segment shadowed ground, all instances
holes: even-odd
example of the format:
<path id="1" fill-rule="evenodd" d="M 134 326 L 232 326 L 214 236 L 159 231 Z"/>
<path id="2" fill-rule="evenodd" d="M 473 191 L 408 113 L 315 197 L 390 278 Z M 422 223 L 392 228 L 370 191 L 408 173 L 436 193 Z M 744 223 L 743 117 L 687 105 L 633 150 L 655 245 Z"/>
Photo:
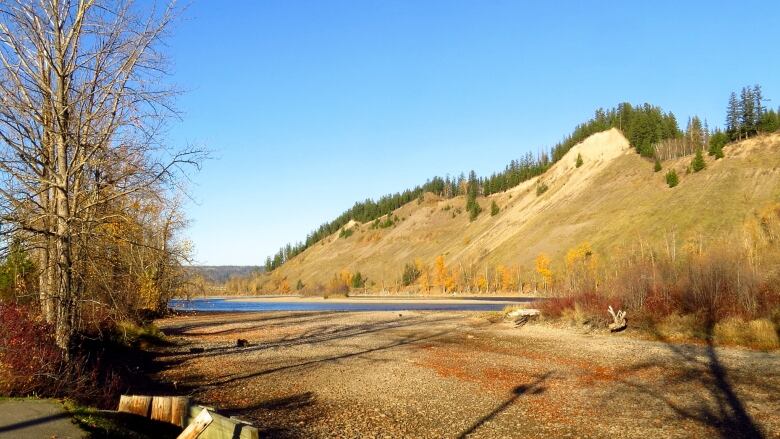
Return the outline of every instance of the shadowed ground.
<path id="1" fill-rule="evenodd" d="M 517 328 L 504 323 L 492 324 L 479 313 L 420 312 L 304 313 L 263 313 L 196 315 L 161 320 L 157 322 L 176 344 L 159 355 L 160 365 L 171 364 L 158 376 L 199 401 L 254 422 L 262 431 L 262 437 L 487 437 L 779 437 L 780 425 L 780 354 L 721 348 L 705 345 L 693 346 L 632 339 L 623 335 L 587 334 L 535 324 Z M 238 338 L 249 340 L 248 347 L 234 347 Z"/>

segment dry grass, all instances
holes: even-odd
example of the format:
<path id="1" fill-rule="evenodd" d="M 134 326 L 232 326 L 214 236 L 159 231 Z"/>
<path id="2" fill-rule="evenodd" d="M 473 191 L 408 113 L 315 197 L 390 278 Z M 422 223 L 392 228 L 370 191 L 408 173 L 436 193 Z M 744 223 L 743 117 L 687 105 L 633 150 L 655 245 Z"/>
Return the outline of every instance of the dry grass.
<path id="1" fill-rule="evenodd" d="M 714 332 L 714 338 L 717 343 L 749 346 L 758 349 L 768 350 L 780 348 L 780 339 L 778 335 L 780 328 L 776 327 L 775 323 L 766 318 L 747 321 L 737 318 L 729 318 L 715 325 Z"/>

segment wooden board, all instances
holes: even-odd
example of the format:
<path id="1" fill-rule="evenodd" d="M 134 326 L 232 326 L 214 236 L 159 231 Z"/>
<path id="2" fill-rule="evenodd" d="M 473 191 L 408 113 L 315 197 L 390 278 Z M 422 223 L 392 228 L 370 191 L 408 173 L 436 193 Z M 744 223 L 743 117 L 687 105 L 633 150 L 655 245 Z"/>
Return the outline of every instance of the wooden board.
<path id="1" fill-rule="evenodd" d="M 211 412 L 213 419 L 211 424 L 201 435 L 198 439 L 259 439 L 259 430 L 251 425 L 247 425 L 242 421 L 231 419 L 215 413 Z M 202 406 L 194 405 L 189 409 L 190 414 L 189 419 L 193 419 L 203 408 Z"/>
<path id="2" fill-rule="evenodd" d="M 194 439 L 199 437 L 208 426 L 212 423 L 213 419 L 211 415 L 207 409 L 203 409 L 200 413 L 176 439 Z"/>

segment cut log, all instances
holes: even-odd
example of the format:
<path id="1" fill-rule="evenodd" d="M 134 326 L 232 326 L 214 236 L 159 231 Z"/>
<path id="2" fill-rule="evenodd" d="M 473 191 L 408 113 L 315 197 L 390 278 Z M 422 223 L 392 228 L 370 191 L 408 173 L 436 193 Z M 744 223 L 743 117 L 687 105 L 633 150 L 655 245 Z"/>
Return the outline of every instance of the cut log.
<path id="1" fill-rule="evenodd" d="M 171 406 L 171 414 L 170 423 L 178 426 L 184 428 L 185 426 L 185 421 L 188 414 L 189 408 L 189 398 L 185 397 L 172 397 Z"/>
<path id="2" fill-rule="evenodd" d="M 151 412 L 152 400 L 151 396 L 136 396 L 120 396 L 120 402 L 118 408 L 119 412 L 129 413 L 149 418 Z"/>
<path id="3" fill-rule="evenodd" d="M 119 404 L 117 410 L 118 412 L 129 413 L 130 411 L 130 407 L 132 399 L 132 397 L 128 395 L 121 395 L 120 398 Z"/>
<path id="4" fill-rule="evenodd" d="M 213 419 L 208 410 L 204 408 L 200 413 L 186 429 L 176 438 L 179 439 L 195 439 L 212 423 Z"/>
<path id="5" fill-rule="evenodd" d="M 162 396 L 155 396 L 152 401 L 151 418 L 153 420 L 169 423 L 175 424 L 172 420 L 172 397 Z"/>

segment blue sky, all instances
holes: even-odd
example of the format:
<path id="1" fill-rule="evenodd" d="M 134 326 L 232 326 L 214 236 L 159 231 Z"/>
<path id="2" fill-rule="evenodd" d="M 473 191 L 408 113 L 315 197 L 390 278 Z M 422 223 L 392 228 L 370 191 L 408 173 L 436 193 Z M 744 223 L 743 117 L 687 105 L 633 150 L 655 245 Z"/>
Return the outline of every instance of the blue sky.
<path id="1" fill-rule="evenodd" d="M 665 2 L 603 1 L 599 2 L 443 1 L 218 1 L 194 0 L 174 29 L 167 48 L 173 63 L 171 82 L 187 92 L 177 101 L 184 118 L 172 126 L 169 140 L 175 144 L 196 143 L 210 147 L 214 156 L 193 179 L 187 213 L 193 222 L 188 233 L 196 248 L 197 264 L 258 264 L 287 242 L 303 239 L 307 233 L 360 200 L 411 187 L 434 175 L 456 174 L 473 169 L 484 175 L 503 168 L 511 159 L 551 146 L 600 107 L 610 107 L 622 101 L 656 104 L 675 113 L 682 124 L 693 113 L 709 120 L 710 126 L 721 125 L 729 92 L 759 82 L 773 107 L 780 105 L 780 2 Z"/>

